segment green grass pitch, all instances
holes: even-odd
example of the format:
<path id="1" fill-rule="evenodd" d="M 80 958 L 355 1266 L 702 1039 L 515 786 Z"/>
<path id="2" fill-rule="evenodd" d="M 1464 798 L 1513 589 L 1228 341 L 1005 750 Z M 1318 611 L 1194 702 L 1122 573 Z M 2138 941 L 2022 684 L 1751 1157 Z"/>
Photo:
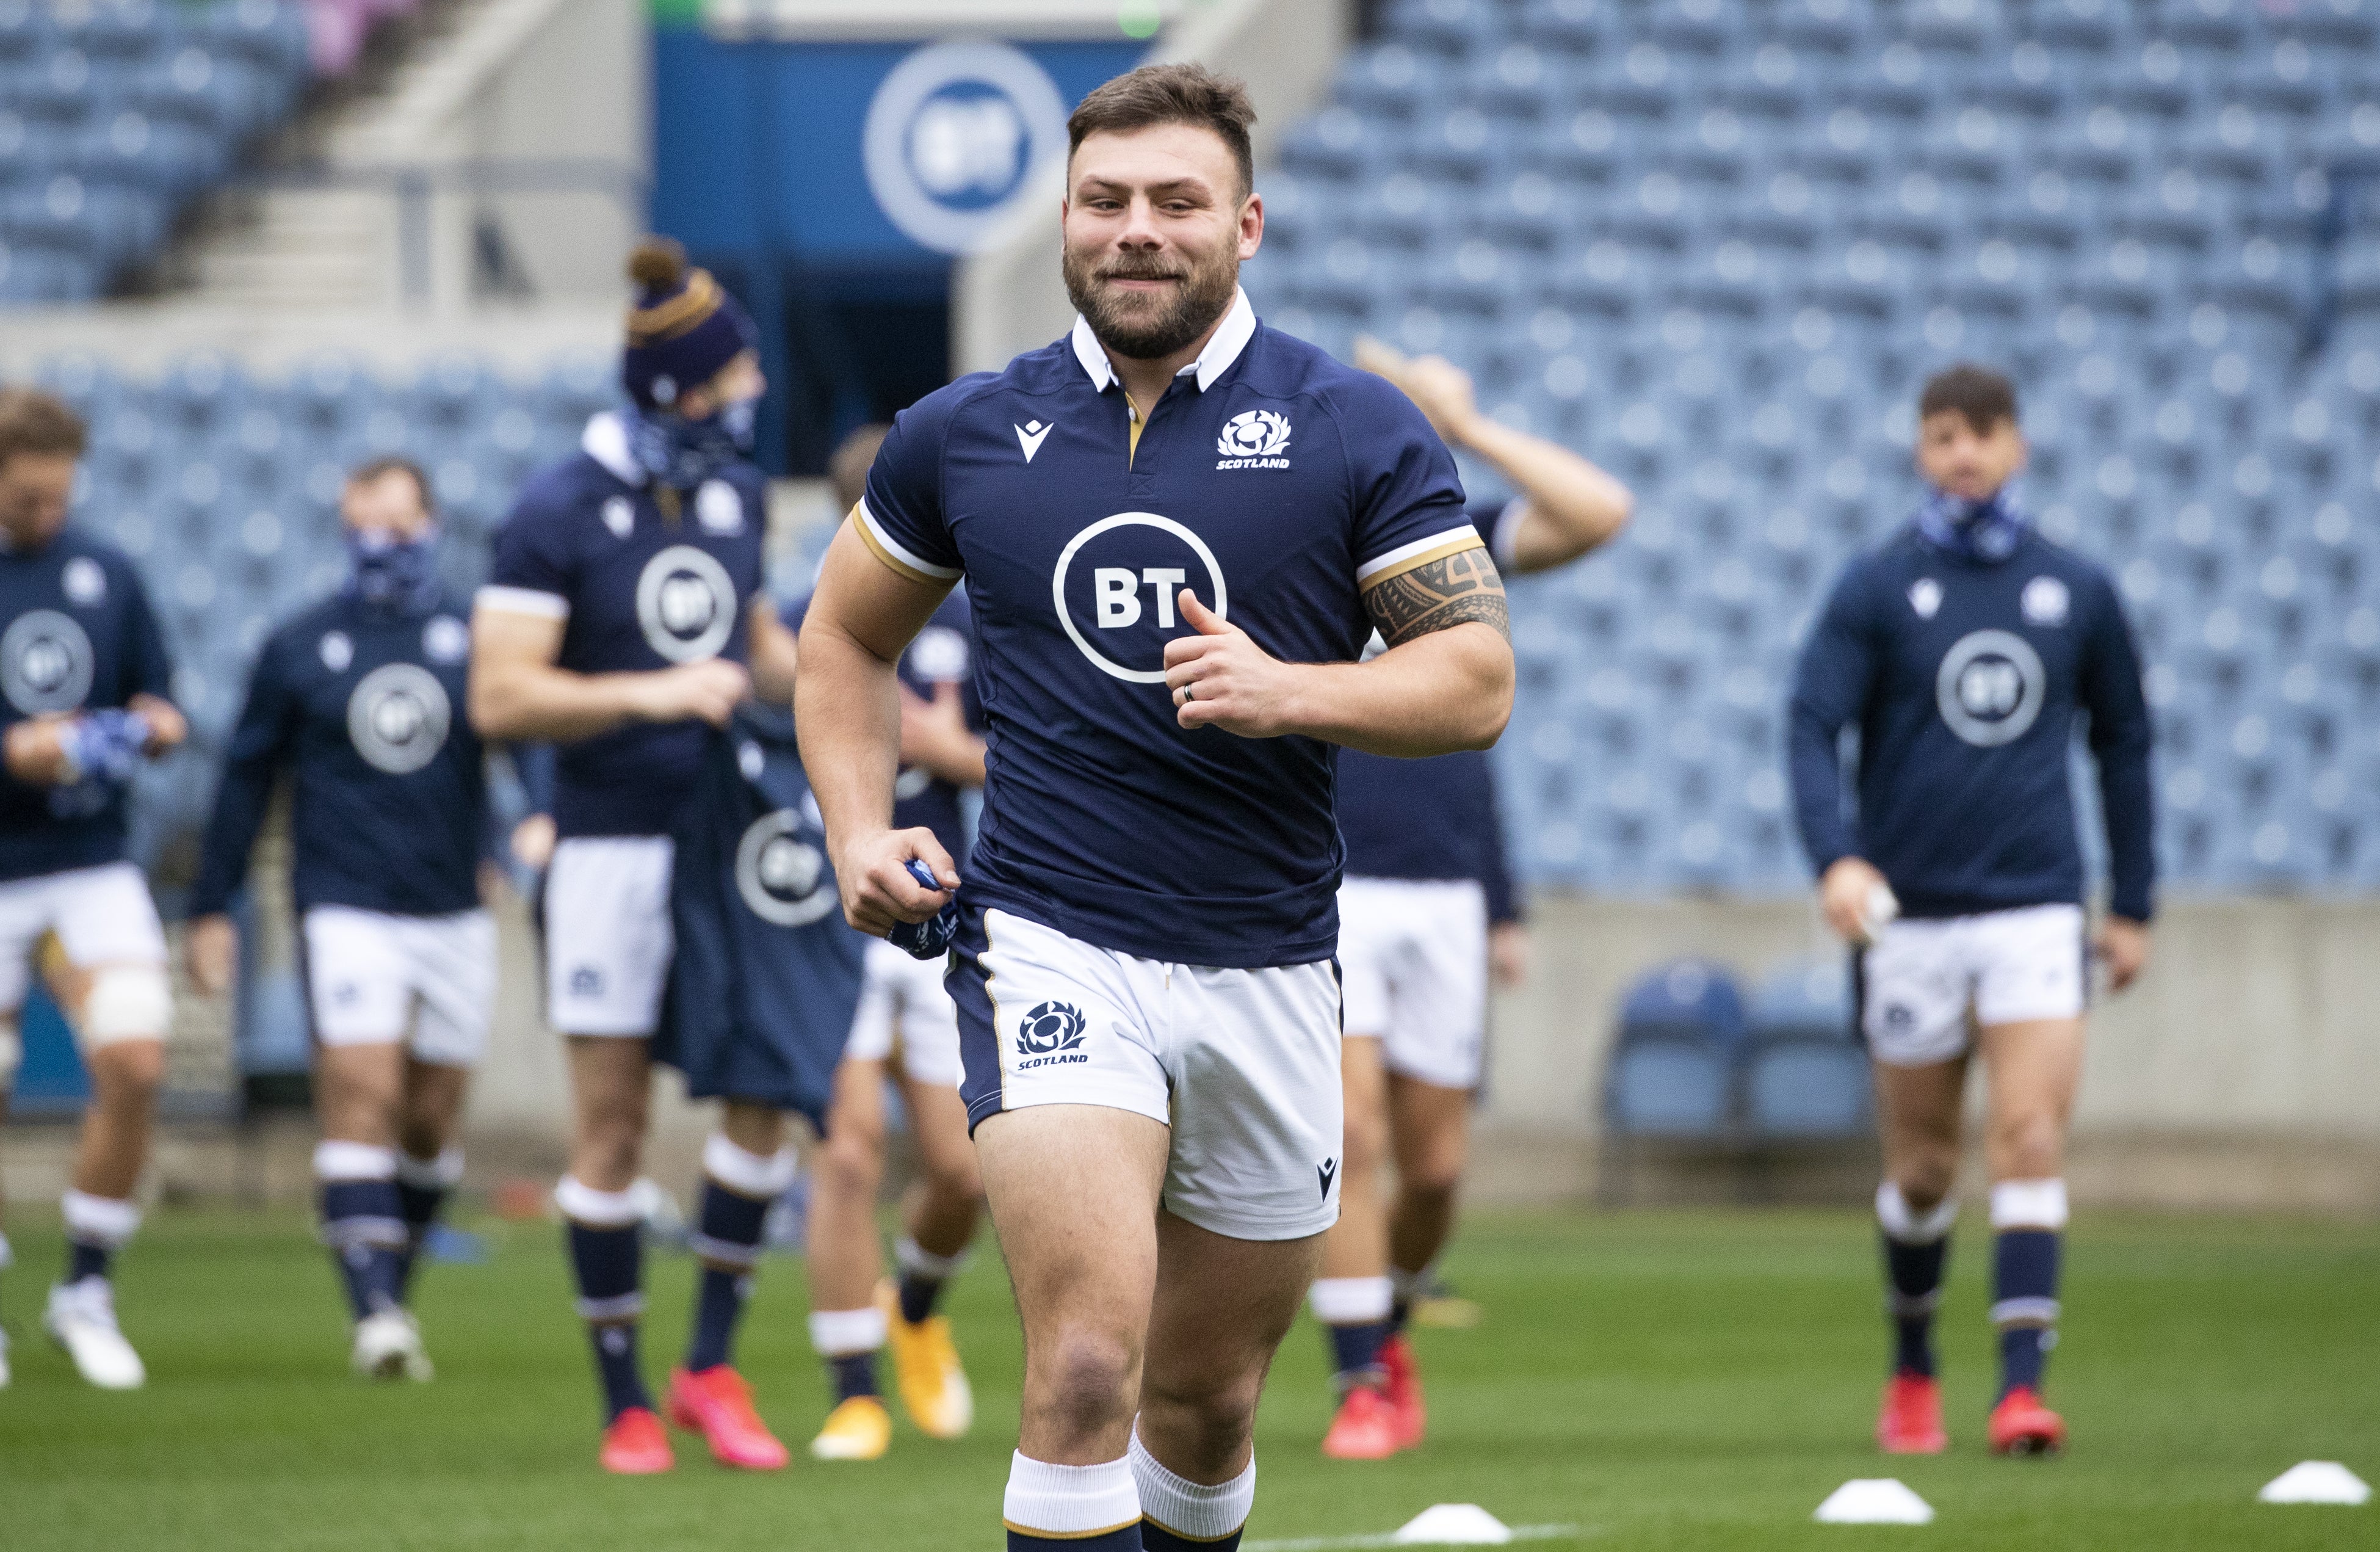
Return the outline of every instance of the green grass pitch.
<path id="1" fill-rule="evenodd" d="M 1283 1350 L 1259 1424 L 1260 1491 L 1250 1543 L 1385 1533 L 1435 1501 L 1478 1501 L 1511 1524 L 1575 1524 L 1579 1534 L 1537 1546 L 1619 1548 L 2251 1549 L 2380 1547 L 2380 1508 L 2260 1507 L 2256 1487 L 2301 1458 L 2332 1459 L 2380 1479 L 2380 1227 L 2273 1221 L 2084 1217 L 2070 1242 L 2065 1339 L 2050 1375 L 2075 1442 L 2060 1460 L 1996 1461 L 1981 1448 L 1992 1350 L 1984 1317 L 1986 1237 L 1973 1222 L 1961 1229 L 1943 1327 L 1953 1449 L 1943 1459 L 1884 1462 L 1865 1444 L 1884 1355 L 1870 1224 L 1852 1212 L 1478 1216 L 1465 1227 L 1449 1273 L 1488 1313 L 1478 1329 L 1420 1333 L 1433 1433 L 1422 1450 L 1381 1464 L 1329 1464 L 1315 1450 L 1329 1411 L 1320 1339 L 1303 1322 Z M 953 1310 L 979 1396 L 978 1428 L 963 1445 L 934 1445 L 904 1427 L 887 1461 L 821 1467 L 798 1453 L 824 1408 L 822 1380 L 805 1343 L 800 1263 L 766 1264 L 740 1356 L 797 1463 L 773 1477 L 730 1478 L 682 1437 L 679 1470 L 662 1480 L 606 1480 L 594 1468 L 595 1402 L 553 1229 L 492 1225 L 489 1264 L 430 1267 L 419 1304 L 441 1376 L 429 1387 L 369 1387 L 344 1373 L 345 1328 L 330 1267 L 294 1214 L 158 1212 L 123 1266 L 122 1312 L 152 1372 L 145 1392 L 113 1396 L 84 1389 L 37 1332 L 38 1299 L 60 1255 L 55 1224 L 20 1213 L 4 1308 L 15 1338 L 16 1383 L 0 1395 L 0 1546 L 15 1552 L 167 1548 L 366 1552 L 594 1552 L 599 1549 L 998 1548 L 1000 1495 L 1012 1442 L 1020 1352 L 1003 1277 L 987 1254 L 956 1289 Z M 1925 1528 L 1818 1527 L 1811 1510 L 1847 1477 L 1901 1476 L 1938 1509 Z M 690 1263 L 654 1260 L 647 1363 L 658 1379 L 684 1334 Z"/>

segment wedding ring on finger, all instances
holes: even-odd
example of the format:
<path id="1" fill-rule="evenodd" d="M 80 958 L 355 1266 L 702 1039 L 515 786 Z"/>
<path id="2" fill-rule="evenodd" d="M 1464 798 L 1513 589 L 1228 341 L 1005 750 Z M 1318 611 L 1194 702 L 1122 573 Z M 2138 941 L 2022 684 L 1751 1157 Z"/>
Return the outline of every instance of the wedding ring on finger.
<path id="1" fill-rule="evenodd" d="M 1176 705 L 1185 705 L 1196 699 L 1194 683 L 1186 683 L 1179 688 L 1176 692 Z"/>

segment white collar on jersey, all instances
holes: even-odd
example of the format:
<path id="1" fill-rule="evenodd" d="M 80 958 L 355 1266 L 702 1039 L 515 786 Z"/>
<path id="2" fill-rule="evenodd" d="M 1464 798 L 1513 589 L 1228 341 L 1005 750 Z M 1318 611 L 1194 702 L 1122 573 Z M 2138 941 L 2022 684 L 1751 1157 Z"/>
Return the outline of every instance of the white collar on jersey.
<path id="1" fill-rule="evenodd" d="M 1196 385 L 1202 393 L 1236 361 L 1255 334 L 1257 321 L 1245 290 L 1235 290 L 1234 300 L 1197 359 L 1184 368 L 1177 375 L 1196 374 Z M 1103 393 L 1118 382 L 1112 365 L 1087 321 L 1078 314 L 1071 335 L 1072 348 L 1097 391 Z"/>
<path id="2" fill-rule="evenodd" d="M 647 483 L 648 474 L 632 454 L 625 423 L 616 412 L 606 410 L 591 415 L 582 434 L 581 450 L 625 484 L 640 487 Z"/>

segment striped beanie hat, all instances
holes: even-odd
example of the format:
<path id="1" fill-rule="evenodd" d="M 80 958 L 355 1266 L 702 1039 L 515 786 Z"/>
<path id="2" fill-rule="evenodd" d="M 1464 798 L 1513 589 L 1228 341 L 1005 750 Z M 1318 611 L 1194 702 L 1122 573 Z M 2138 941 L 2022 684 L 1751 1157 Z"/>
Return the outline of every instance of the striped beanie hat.
<path id="1" fill-rule="evenodd" d="M 651 238 L 639 244 L 629 258 L 628 274 L 638 291 L 626 320 L 626 342 L 622 360 L 622 384 L 639 409 L 669 411 L 684 390 L 710 381 L 739 353 L 758 346 L 757 329 L 746 310 L 705 270 L 688 267 L 683 249 L 670 238 Z"/>

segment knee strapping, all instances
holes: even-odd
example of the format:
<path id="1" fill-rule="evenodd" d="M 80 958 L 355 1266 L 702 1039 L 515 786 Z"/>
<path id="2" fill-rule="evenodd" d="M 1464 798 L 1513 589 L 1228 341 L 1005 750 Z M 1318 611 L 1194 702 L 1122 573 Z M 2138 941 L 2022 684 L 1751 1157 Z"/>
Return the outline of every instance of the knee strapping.
<path id="1" fill-rule="evenodd" d="M 94 1048 L 125 1040 L 164 1040 L 171 1025 L 172 992 L 164 968 L 151 965 L 112 965 L 94 971 L 80 1019 L 82 1037 Z"/>

